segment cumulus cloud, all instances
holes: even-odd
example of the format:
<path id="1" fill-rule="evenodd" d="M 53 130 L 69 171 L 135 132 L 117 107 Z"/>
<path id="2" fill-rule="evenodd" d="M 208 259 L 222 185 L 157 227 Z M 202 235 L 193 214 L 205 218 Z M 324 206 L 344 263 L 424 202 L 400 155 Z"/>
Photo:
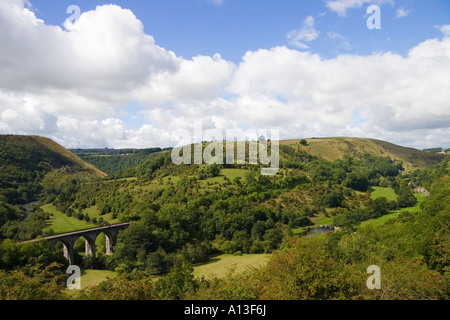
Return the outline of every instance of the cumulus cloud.
<path id="1" fill-rule="evenodd" d="M 126 10 L 114 5 L 100 6 L 94 11 L 84 12 L 75 24 L 65 22 L 66 32 L 59 27 L 46 25 L 17 0 L 9 0 L 1 4 L 0 28 L 11 32 L 1 32 L 2 49 L 0 59 L 1 66 L 0 85 L 4 88 L 13 89 L 40 90 L 47 87 L 75 90 L 85 93 L 89 91 L 96 92 L 106 89 L 111 91 L 126 90 L 142 82 L 155 73 L 169 71 L 176 72 L 177 66 L 174 54 L 156 46 L 153 38 L 143 32 L 143 26 L 130 10 Z"/>
<path id="2" fill-rule="evenodd" d="M 409 10 L 405 10 L 404 7 L 402 7 L 396 11 L 396 18 L 403 18 L 408 16 L 411 12 Z"/>
<path id="3" fill-rule="evenodd" d="M 411 146 L 432 146 L 450 144 L 450 29 L 448 25 L 438 27 L 444 34 L 443 38 L 424 41 L 413 48 L 407 56 L 384 52 L 368 55 L 346 54 L 327 60 L 316 54 L 297 50 L 283 46 L 246 52 L 238 66 L 218 55 L 185 59 L 157 45 L 152 37 L 144 33 L 142 24 L 131 11 L 113 5 L 101 6 L 82 15 L 74 24 L 66 23 L 63 27 L 51 26 L 40 20 L 19 0 L 8 0 L 0 2 L 0 101 L 0 133 L 35 134 L 47 136 L 67 147 L 134 147 L 173 146 L 180 140 L 175 134 L 177 129 L 193 130 L 195 121 L 202 121 L 204 129 L 279 129 L 282 139 L 318 136 L 355 136 L 384 139 Z M 302 28 L 292 33 L 291 39 L 302 44 L 318 37 L 313 18 L 307 17 Z M 130 128 L 122 111 L 134 100 L 140 107 L 140 127 Z M 347 9 L 366 3 L 362 1 L 339 1 L 343 6 L 335 12 L 345 13 Z M 333 31 L 327 36 L 336 41 L 346 41 L 345 37 Z"/>
<path id="4" fill-rule="evenodd" d="M 309 42 L 314 40 L 318 38 L 320 33 L 315 29 L 314 25 L 315 21 L 313 16 L 308 16 L 303 22 L 302 28 L 298 30 L 293 30 L 288 33 L 286 37 L 290 44 L 302 49 L 306 49 L 309 47 L 302 42 Z"/>
<path id="5" fill-rule="evenodd" d="M 440 26 L 435 26 L 445 35 L 443 36 L 450 37 L 450 25 L 442 25 Z"/>
<path id="6" fill-rule="evenodd" d="M 392 0 L 326 0 L 326 6 L 331 10 L 335 12 L 340 16 L 344 17 L 347 15 L 347 11 L 350 9 L 360 8 L 364 5 L 371 5 L 375 4 L 378 5 L 382 5 L 387 3 L 393 5 L 394 5 L 394 1 Z"/>
<path id="7" fill-rule="evenodd" d="M 167 72 L 161 73 L 149 80 L 147 84 L 136 91 L 136 95 L 141 102 L 147 105 L 153 105 L 169 101 L 188 100 L 206 100 L 213 99 L 218 96 L 222 88 L 228 81 L 234 69 L 234 64 L 225 60 L 218 54 L 212 57 L 206 56 L 198 56 L 194 57 L 190 60 L 182 59 L 177 59 L 179 68 L 176 73 Z"/>
<path id="8" fill-rule="evenodd" d="M 328 33 L 327 31 L 327 35 L 331 40 L 336 41 L 339 43 L 339 44 L 338 48 L 343 48 L 347 50 L 351 50 L 352 48 L 352 47 L 347 37 L 344 36 L 337 32 L 333 31 L 329 31 Z"/>
<path id="9" fill-rule="evenodd" d="M 36 18 L 35 14 L 20 0 L 9 0 L 0 2 L 0 41 L 2 45 L 0 52 L 0 98 L 7 99 L 11 107 L 7 109 L 3 103 L 0 107 L 2 133 L 26 133 L 41 134 L 73 127 L 55 125 L 58 119 L 72 119 L 71 123 L 94 123 L 99 119 L 114 117 L 117 109 L 123 108 L 132 101 L 139 101 L 142 105 L 150 108 L 156 105 L 181 100 L 197 101 L 204 99 L 214 99 L 219 93 L 223 84 L 228 81 L 234 67 L 233 63 L 223 60 L 219 54 L 212 57 L 200 56 L 188 60 L 178 57 L 174 53 L 157 46 L 152 36 L 145 34 L 142 24 L 131 11 L 115 5 L 98 6 L 95 10 L 82 13 L 79 19 L 72 24 L 68 19 L 64 24 L 64 29 L 58 26 L 46 25 L 44 21 Z M 34 100 L 33 111 L 30 107 L 26 108 L 25 95 Z M 113 126 L 110 122 L 103 126 Z M 103 134 L 100 129 L 96 134 Z M 94 144 L 96 139 L 90 141 Z"/>
<path id="10" fill-rule="evenodd" d="M 97 7 L 95 11 L 84 12 L 75 24 L 66 21 L 64 30 L 57 26 L 49 26 L 39 19 L 19 0 L 9 0 L 0 4 L 0 29 L 5 31 L 0 33 L 2 48 L 0 52 L 0 88 L 12 92 L 25 92 L 46 98 L 53 97 L 46 102 L 57 107 L 52 111 L 71 112 L 75 111 L 81 114 L 91 113 L 94 118 L 108 111 L 104 104 L 109 104 L 112 108 L 118 107 L 130 98 L 132 90 L 162 73 L 174 73 L 179 69 L 179 63 L 173 53 L 157 46 L 152 37 L 144 33 L 142 24 L 131 11 L 112 5 Z M 67 103 L 66 97 L 70 97 L 71 103 Z"/>
<path id="11" fill-rule="evenodd" d="M 334 135 L 345 132 L 350 135 L 357 128 L 363 128 L 363 136 L 378 135 L 382 132 L 384 137 L 389 137 L 388 132 L 415 132 L 419 130 L 448 130 L 450 122 L 450 91 L 448 91 L 450 66 L 450 39 L 446 38 L 442 40 L 429 40 L 417 46 L 405 57 L 391 53 L 380 53 L 367 56 L 349 55 L 341 55 L 333 59 L 326 60 L 308 52 L 300 52 L 282 47 L 248 53 L 236 72 L 230 88 L 232 92 L 253 102 L 245 102 L 245 108 L 237 108 L 236 113 L 254 114 L 250 121 L 258 117 L 258 110 L 262 110 L 259 117 L 267 117 L 263 121 L 270 124 L 269 118 L 276 119 L 275 123 L 282 124 L 284 130 L 291 132 L 290 136 Z M 368 120 L 352 128 L 351 125 L 355 110 L 361 110 L 361 117 Z M 283 103 L 278 99 L 283 95 Z"/>

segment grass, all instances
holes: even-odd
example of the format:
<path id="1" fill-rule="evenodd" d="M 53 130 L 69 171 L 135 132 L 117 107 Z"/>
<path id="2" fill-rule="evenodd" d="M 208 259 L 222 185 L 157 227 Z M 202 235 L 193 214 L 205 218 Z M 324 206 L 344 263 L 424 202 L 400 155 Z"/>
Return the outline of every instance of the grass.
<path id="1" fill-rule="evenodd" d="M 57 234 L 62 233 L 85 229 L 94 227 L 94 225 L 87 222 L 83 220 L 79 220 L 73 217 L 69 217 L 63 213 L 59 211 L 51 204 L 48 204 L 41 207 L 46 212 L 50 213 L 52 218 L 47 222 L 48 224 L 44 229 L 45 232 L 51 229 Z"/>
<path id="2" fill-rule="evenodd" d="M 117 272 L 113 271 L 99 270 L 83 270 L 81 276 L 81 289 L 85 289 L 89 287 L 97 285 L 106 280 L 111 279 L 117 277 Z"/>
<path id="3" fill-rule="evenodd" d="M 46 212 L 50 213 L 51 217 L 49 221 L 47 221 L 47 225 L 44 229 L 44 231 L 48 231 L 51 229 L 57 234 L 75 231 L 80 230 L 87 229 L 95 227 L 94 223 L 89 223 L 84 220 L 80 220 L 75 217 L 69 217 L 65 214 L 59 211 L 51 204 L 48 204 L 41 207 Z M 109 214 L 101 216 L 97 206 L 92 206 L 94 207 L 87 208 L 83 210 L 83 213 L 88 214 L 90 218 L 95 218 L 99 219 L 101 217 L 107 222 L 111 224 L 119 223 L 118 218 L 112 220 L 112 214 Z"/>
<path id="4" fill-rule="evenodd" d="M 97 220 L 101 217 L 107 222 L 111 224 L 119 223 L 120 222 L 118 218 L 114 219 L 112 218 L 112 214 L 107 214 L 102 216 L 99 211 L 97 206 L 96 205 L 91 207 L 83 210 L 83 213 L 88 214 L 91 219 L 95 217 Z"/>
<path id="5" fill-rule="evenodd" d="M 221 278 L 227 275 L 229 271 L 234 269 L 235 273 L 242 273 L 250 269 L 254 268 L 258 268 L 264 266 L 267 262 L 271 255 L 267 254 L 248 254 L 238 255 L 224 254 L 219 256 L 213 257 L 208 263 L 198 266 L 194 267 L 194 271 L 193 275 L 196 277 L 204 276 L 206 278 L 211 278 L 215 276 Z"/>
<path id="6" fill-rule="evenodd" d="M 244 178 L 249 171 L 244 169 L 221 169 L 220 175 L 216 177 L 208 178 L 204 180 L 198 180 L 199 185 L 201 190 L 208 190 L 208 189 L 226 182 L 225 177 L 229 179 L 231 182 L 237 177 Z M 161 181 L 158 179 L 153 180 L 151 183 L 145 185 L 134 187 L 137 189 L 143 191 L 153 191 L 158 189 L 165 188 L 172 184 L 172 185 L 176 185 L 182 178 L 182 176 L 169 175 L 161 179 Z M 197 177 L 197 175 L 188 175 L 187 178 Z"/>
<path id="7" fill-rule="evenodd" d="M 220 173 L 221 175 L 225 176 L 232 181 L 234 179 L 237 177 L 239 177 L 244 178 L 245 176 L 249 171 L 250 170 L 240 169 L 222 169 Z"/>
<path id="8" fill-rule="evenodd" d="M 391 219 L 396 219 L 400 213 L 404 212 L 408 212 L 415 213 L 420 211 L 420 206 L 422 202 L 427 198 L 424 194 L 415 194 L 414 196 L 416 197 L 417 201 L 416 205 L 412 207 L 399 209 L 400 210 L 395 210 L 388 214 L 377 218 L 364 221 L 361 223 L 360 227 L 363 228 L 370 225 L 373 226 L 384 224 L 387 221 Z"/>
<path id="9" fill-rule="evenodd" d="M 365 227 L 369 225 L 379 225 L 383 224 L 388 220 L 397 218 L 400 213 L 405 212 L 410 212 L 414 213 L 420 211 L 420 205 L 427 197 L 423 194 L 415 194 L 417 201 L 416 205 L 412 207 L 395 210 L 388 214 L 377 218 L 364 221 L 361 223 L 360 227 Z M 389 201 L 396 201 L 398 196 L 395 192 L 393 188 L 385 187 L 377 187 L 375 186 L 370 188 L 371 193 L 370 194 L 371 198 L 374 200 L 378 198 L 385 197 Z M 311 219 L 315 225 L 333 225 L 333 217 L 327 217 L 323 215 Z M 296 233 L 300 233 L 301 230 L 294 229 L 293 232 Z"/>
<path id="10" fill-rule="evenodd" d="M 317 220 L 313 218 L 310 220 L 317 225 L 333 225 L 333 217 L 329 217 L 324 216 L 320 217 Z"/>
<path id="11" fill-rule="evenodd" d="M 90 287 L 98 285 L 98 284 L 109 279 L 113 279 L 117 277 L 117 272 L 113 271 L 99 270 L 82 270 L 81 273 L 80 286 L 81 284 L 81 290 L 84 290 Z M 72 290 L 66 289 L 66 292 L 70 295 L 74 294 L 79 290 Z"/>
<path id="12" fill-rule="evenodd" d="M 331 161 L 342 159 L 344 155 L 347 155 L 358 158 L 367 152 L 375 156 L 384 157 L 388 156 L 404 163 L 404 168 L 406 172 L 412 171 L 418 169 L 424 169 L 436 165 L 444 159 L 447 155 L 439 154 L 432 154 L 423 151 L 396 145 L 388 142 L 371 139 L 357 138 L 334 137 L 330 138 L 306 139 L 309 146 L 299 146 L 300 139 L 294 140 L 286 140 L 279 142 L 283 145 L 288 145 L 306 152 L 321 159 L 325 159 Z"/>
<path id="13" fill-rule="evenodd" d="M 214 184 L 214 183 L 218 183 L 220 184 L 226 182 L 224 178 L 228 178 L 231 182 L 237 177 L 244 178 L 245 176 L 249 171 L 250 170 L 240 169 L 221 169 L 219 176 L 205 179 L 206 180 L 201 180 L 199 181 L 203 184 L 207 184 L 208 182 Z"/>
<path id="14" fill-rule="evenodd" d="M 374 200 L 378 198 L 384 197 L 389 201 L 393 201 L 397 200 L 398 196 L 395 192 L 393 188 L 387 187 L 379 187 L 375 186 L 370 188 L 370 195 L 373 201 Z"/>

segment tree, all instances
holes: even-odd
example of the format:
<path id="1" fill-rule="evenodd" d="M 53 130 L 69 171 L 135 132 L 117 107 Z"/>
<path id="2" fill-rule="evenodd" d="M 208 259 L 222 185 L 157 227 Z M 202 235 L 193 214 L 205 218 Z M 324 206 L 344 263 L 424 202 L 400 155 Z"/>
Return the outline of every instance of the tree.
<path id="1" fill-rule="evenodd" d="M 405 208 L 414 206 L 417 202 L 417 200 L 412 192 L 409 188 L 403 187 L 405 188 L 401 188 L 399 192 L 399 196 L 397 200 L 398 207 Z"/>
<path id="2" fill-rule="evenodd" d="M 217 177 L 220 173 L 220 167 L 215 163 L 213 164 L 208 166 L 207 168 L 207 172 L 208 176 L 213 177 Z"/>
<path id="3" fill-rule="evenodd" d="M 160 247 L 158 250 L 152 253 L 148 254 L 146 262 L 146 267 L 151 270 L 149 271 L 153 274 L 158 275 L 167 273 L 170 271 L 171 263 L 167 253 Z"/>
<path id="4" fill-rule="evenodd" d="M 333 191 L 329 191 L 323 196 L 322 200 L 322 204 L 330 208 L 334 208 L 341 207 L 342 203 L 345 199 L 344 194 L 343 196 L 342 192 L 335 190 L 331 190 Z"/>
<path id="5" fill-rule="evenodd" d="M 380 197 L 372 201 L 369 207 L 374 212 L 374 216 L 377 217 L 387 214 L 390 212 L 390 205 L 388 200 L 384 197 Z"/>
<path id="6" fill-rule="evenodd" d="M 369 184 L 369 180 L 367 174 L 363 172 L 359 171 L 360 172 L 353 172 L 348 174 L 346 179 L 343 181 L 343 185 L 347 187 L 351 188 L 355 190 L 364 192 L 368 190 Z"/>
<path id="7" fill-rule="evenodd" d="M 155 290 L 158 294 L 160 299 L 173 300 L 181 300 L 185 295 L 188 291 L 193 291 L 196 286 L 196 282 L 192 273 L 194 269 L 191 264 L 187 262 L 183 262 L 182 265 L 174 266 L 168 274 L 162 278 L 157 281 L 154 286 Z"/>
<path id="8" fill-rule="evenodd" d="M 60 269 L 61 264 L 53 263 L 45 267 L 41 265 L 35 265 L 30 268 L 30 270 L 15 270 L 8 272 L 0 269 L 0 300 L 54 300 L 65 299 L 64 290 L 64 281 L 65 275 Z"/>
<path id="9" fill-rule="evenodd" d="M 277 225 L 275 228 L 267 230 L 265 233 L 264 237 L 263 237 L 265 241 L 269 242 L 270 244 L 271 249 L 277 249 L 280 244 L 282 243 L 283 239 L 283 231 L 281 227 L 282 226 Z"/>

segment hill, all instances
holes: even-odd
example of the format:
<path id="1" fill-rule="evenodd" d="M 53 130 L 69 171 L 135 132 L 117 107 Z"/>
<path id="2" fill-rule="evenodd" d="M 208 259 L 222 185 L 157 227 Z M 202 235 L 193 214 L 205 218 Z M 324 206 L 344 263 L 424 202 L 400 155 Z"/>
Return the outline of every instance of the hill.
<path id="1" fill-rule="evenodd" d="M 18 206 L 4 205 L 0 194 L 0 241 L 0 257 L 0 271 L 33 265 L 27 261 L 55 261 L 62 254 L 50 248 L 35 249 L 31 252 L 17 250 L 10 240 L 24 241 L 68 229 L 117 222 L 131 222 L 130 227 L 119 233 L 112 257 L 105 256 L 100 246 L 96 257 L 85 256 L 85 244 L 83 238 L 75 243 L 75 260 L 85 269 L 112 269 L 122 276 L 86 291 L 85 300 L 114 295 L 143 298 L 134 288 L 141 288 L 153 298 L 178 299 L 185 297 L 239 299 L 368 299 L 381 297 L 366 290 L 367 266 L 374 264 L 383 269 L 383 298 L 394 299 L 425 297 L 436 299 L 448 299 L 448 261 L 449 243 L 448 220 L 450 157 L 436 165 L 422 170 L 440 158 L 428 158 L 429 154 L 379 141 L 366 139 L 333 138 L 283 141 L 280 147 L 280 170 L 273 176 L 260 175 L 259 165 L 243 164 L 218 165 L 212 164 L 174 165 L 169 151 L 157 152 L 141 165 L 101 179 L 78 160 L 77 164 L 71 161 L 72 156 L 50 141 L 36 142 L 36 138 L 17 137 L 2 140 L 2 165 L 14 179 L 15 186 L 0 189 L 10 197 L 15 192 L 25 200 L 28 190 L 46 204 L 36 209 L 25 220 L 25 213 L 17 211 Z M 309 231 L 324 224 L 336 226 L 336 231 L 313 237 Z M 255 264 L 266 255 L 271 255 L 264 266 L 241 273 L 239 267 Z M 425 186 L 430 192 L 430 196 L 413 194 L 416 186 Z M 219 277 L 199 280 L 194 275 L 211 271 Z M 230 264 L 238 263 L 237 275 L 224 272 Z M 195 292 L 181 292 L 182 288 L 197 288 Z M 401 169 L 408 164 L 409 172 Z"/>
<path id="2" fill-rule="evenodd" d="M 332 161 L 343 159 L 344 155 L 356 158 L 360 158 L 366 153 L 379 157 L 389 157 L 394 160 L 401 161 L 406 171 L 412 171 L 418 169 L 425 169 L 436 165 L 446 158 L 448 155 L 425 152 L 425 151 L 400 146 L 388 142 L 374 139 L 354 138 L 314 138 L 310 139 L 305 139 L 306 145 L 299 143 L 303 140 L 284 140 L 279 144 L 294 147 L 298 150 L 306 153 L 317 158 Z"/>
<path id="3" fill-rule="evenodd" d="M 132 168 L 144 163 L 152 157 L 163 151 L 167 151 L 167 149 L 156 148 L 138 149 L 112 149 L 107 148 L 103 149 L 71 149 L 71 151 L 83 160 L 93 165 L 109 175 L 128 169 Z"/>
<path id="4" fill-rule="evenodd" d="M 62 174 L 75 174 L 79 173 L 88 176 L 104 177 L 105 174 L 92 165 L 82 160 L 77 156 L 50 139 L 42 137 L 32 136 L 0 135 L 0 195 L 5 196 L 8 203 L 15 204 L 22 204 L 35 200 L 40 190 L 40 183 L 47 174 L 51 172 L 59 172 Z"/>

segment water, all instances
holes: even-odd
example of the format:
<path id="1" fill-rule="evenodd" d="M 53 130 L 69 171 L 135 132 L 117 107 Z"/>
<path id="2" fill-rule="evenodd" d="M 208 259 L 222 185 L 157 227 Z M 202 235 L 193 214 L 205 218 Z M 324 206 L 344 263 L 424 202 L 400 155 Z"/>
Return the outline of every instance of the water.
<path id="1" fill-rule="evenodd" d="M 312 236 L 316 236 L 330 232 L 333 232 L 333 229 L 327 228 L 314 228 L 309 231 L 308 235 Z"/>
<path id="2" fill-rule="evenodd" d="M 33 201 L 35 202 L 31 202 L 24 205 L 22 205 L 22 207 L 26 212 L 26 217 L 27 217 L 32 213 L 28 210 L 30 210 L 31 206 L 40 203 L 37 201 Z"/>

